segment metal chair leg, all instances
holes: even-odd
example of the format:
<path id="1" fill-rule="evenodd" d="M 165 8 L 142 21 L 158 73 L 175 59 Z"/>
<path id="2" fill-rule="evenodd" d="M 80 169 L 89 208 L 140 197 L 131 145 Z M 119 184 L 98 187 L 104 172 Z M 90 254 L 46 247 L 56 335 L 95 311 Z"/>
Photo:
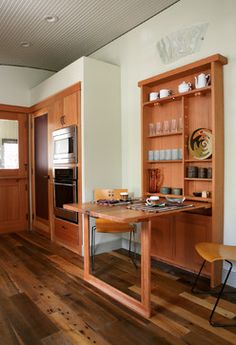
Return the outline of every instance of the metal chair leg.
<path id="1" fill-rule="evenodd" d="M 128 254 L 129 252 L 129 257 L 131 257 L 131 250 L 132 236 L 132 231 L 130 231 L 129 245 L 129 249 Z"/>
<path id="2" fill-rule="evenodd" d="M 135 239 L 136 231 L 136 227 L 134 224 L 133 227 L 134 227 L 132 232 L 131 233 L 133 237 L 133 255 L 131 257 L 132 262 L 136 269 L 138 268 L 136 260 L 136 237 Z"/>
<path id="3" fill-rule="evenodd" d="M 236 323 L 219 323 L 215 322 L 212 320 L 217 306 L 222 295 L 226 284 L 230 274 L 233 266 L 232 262 L 225 260 L 230 266 L 230 267 L 227 274 L 223 284 L 219 293 L 217 299 L 210 316 L 209 318 L 209 322 L 212 326 L 217 327 L 235 327 L 236 325 Z"/>
<path id="4" fill-rule="evenodd" d="M 222 295 L 226 284 L 232 269 L 233 265 L 230 261 L 226 260 L 225 260 L 228 264 L 229 262 L 230 267 L 227 274 L 223 284 L 222 285 L 221 289 L 217 297 L 217 299 L 210 315 L 209 320 L 210 325 L 214 326 L 215 327 L 235 327 L 236 325 L 236 323 L 218 323 L 213 321 L 213 317 L 217 306 Z M 195 288 L 196 286 L 202 270 L 205 264 L 206 260 L 204 260 L 202 265 L 196 278 L 192 287 L 191 291 L 194 293 L 196 293 Z M 206 293 L 207 293 L 207 291 L 203 292 Z M 208 293 L 211 292 L 210 290 Z"/>
<path id="5" fill-rule="evenodd" d="M 194 293 L 195 293 L 195 288 L 197 284 L 199 278 L 203 268 L 206 262 L 206 260 L 204 260 L 200 269 L 197 276 L 196 277 L 193 285 L 191 289 L 191 292 Z"/>
<path id="6" fill-rule="evenodd" d="M 93 226 L 92 229 L 91 247 L 91 260 L 92 268 L 92 272 L 94 272 L 95 266 L 95 238 L 96 226 Z"/>

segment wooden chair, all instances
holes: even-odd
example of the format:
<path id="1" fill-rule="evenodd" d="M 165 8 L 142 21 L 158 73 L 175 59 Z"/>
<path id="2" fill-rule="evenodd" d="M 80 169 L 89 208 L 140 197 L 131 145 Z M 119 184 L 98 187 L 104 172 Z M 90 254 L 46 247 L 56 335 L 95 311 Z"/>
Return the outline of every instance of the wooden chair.
<path id="1" fill-rule="evenodd" d="M 126 232 L 130 233 L 129 244 L 129 255 L 136 269 L 137 268 L 136 261 L 136 247 L 135 243 L 136 225 L 134 224 L 125 224 L 111 221 L 104 219 L 95 219 L 95 226 L 92 227 L 91 241 L 91 245 L 92 271 L 94 271 L 95 263 L 95 236 L 96 232 L 101 233 L 122 233 Z M 128 189 L 96 189 L 94 192 L 94 199 L 95 201 L 103 199 L 110 200 L 120 200 L 120 192 L 128 192 Z M 133 258 L 131 255 L 132 236 L 133 236 L 134 252 Z"/>
<path id="2" fill-rule="evenodd" d="M 223 293 L 226 284 L 232 269 L 233 265 L 231 261 L 236 261 L 236 246 L 232 246 L 215 243 L 204 242 L 196 244 L 195 248 L 198 253 L 204 260 L 197 276 L 192 287 L 192 292 L 195 293 L 195 289 L 202 270 L 206 262 L 212 263 L 219 260 L 227 262 L 230 266 L 227 274 L 223 284 L 222 285 L 215 304 L 209 318 L 209 323 L 213 326 L 217 327 L 232 326 L 236 326 L 236 323 L 227 324 L 217 323 L 213 321 L 213 316 L 220 299 Z"/>

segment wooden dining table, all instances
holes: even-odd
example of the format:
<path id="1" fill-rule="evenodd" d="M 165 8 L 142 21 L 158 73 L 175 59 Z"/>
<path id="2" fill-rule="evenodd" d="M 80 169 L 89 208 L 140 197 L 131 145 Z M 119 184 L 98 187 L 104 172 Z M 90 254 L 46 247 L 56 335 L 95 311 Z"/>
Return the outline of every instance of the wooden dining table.
<path id="1" fill-rule="evenodd" d="M 146 212 L 142 210 L 132 209 L 128 208 L 127 205 L 118 205 L 114 206 L 106 205 L 100 205 L 94 202 L 79 204 L 66 204 L 62 206 L 68 210 L 75 211 L 83 215 L 84 223 L 84 280 L 132 310 L 144 317 L 149 318 L 151 315 L 151 225 L 152 219 L 166 215 L 172 215 L 181 212 L 186 212 L 193 211 L 198 209 L 211 208 L 211 204 L 206 202 L 194 202 L 184 202 L 185 208 L 180 207 L 162 212 Z M 100 218 L 116 222 L 125 223 L 141 223 L 141 301 L 137 300 L 91 274 L 90 263 L 90 223 L 91 217 L 96 218 Z"/>

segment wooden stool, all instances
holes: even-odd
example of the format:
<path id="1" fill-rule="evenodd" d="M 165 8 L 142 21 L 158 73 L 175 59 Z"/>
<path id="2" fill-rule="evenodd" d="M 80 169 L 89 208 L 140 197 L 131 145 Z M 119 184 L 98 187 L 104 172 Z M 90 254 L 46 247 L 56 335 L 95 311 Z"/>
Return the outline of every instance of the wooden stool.
<path id="1" fill-rule="evenodd" d="M 136 231 L 136 224 L 125 224 L 107 220 L 103 219 L 96 219 L 95 224 L 92 228 L 91 241 L 91 249 L 92 269 L 93 272 L 95 268 L 95 236 L 96 232 L 101 233 L 130 233 L 129 244 L 129 255 L 136 269 L 137 268 L 136 259 L 136 237 L 135 239 Z M 128 192 L 128 189 L 96 189 L 94 192 L 94 200 L 96 201 L 100 199 L 113 200 L 120 200 L 120 192 Z M 133 237 L 133 256 L 131 255 L 132 235 Z"/>
<path id="2" fill-rule="evenodd" d="M 218 295 L 216 302 L 209 318 L 209 323 L 213 326 L 217 327 L 232 326 L 236 326 L 236 324 L 225 324 L 217 323 L 212 320 L 216 308 L 223 293 L 226 284 L 232 269 L 233 265 L 231 261 L 236 261 L 236 246 L 232 246 L 215 243 L 204 242 L 196 244 L 195 248 L 198 253 L 204 260 L 197 276 L 191 290 L 194 294 L 196 286 L 202 270 L 206 262 L 212 263 L 219 260 L 227 262 L 230 266 L 227 274 L 223 284 Z"/>

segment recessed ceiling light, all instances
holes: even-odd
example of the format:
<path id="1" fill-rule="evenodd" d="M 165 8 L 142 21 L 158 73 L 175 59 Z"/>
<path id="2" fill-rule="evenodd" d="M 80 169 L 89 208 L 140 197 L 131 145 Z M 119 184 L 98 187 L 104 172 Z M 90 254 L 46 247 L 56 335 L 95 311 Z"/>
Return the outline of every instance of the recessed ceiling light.
<path id="1" fill-rule="evenodd" d="M 32 44 L 30 42 L 24 41 L 20 43 L 20 46 L 24 48 L 27 48 L 31 46 Z"/>
<path id="2" fill-rule="evenodd" d="M 46 15 L 44 18 L 44 20 L 48 22 L 49 23 L 54 23 L 58 21 L 60 19 L 55 15 Z"/>

